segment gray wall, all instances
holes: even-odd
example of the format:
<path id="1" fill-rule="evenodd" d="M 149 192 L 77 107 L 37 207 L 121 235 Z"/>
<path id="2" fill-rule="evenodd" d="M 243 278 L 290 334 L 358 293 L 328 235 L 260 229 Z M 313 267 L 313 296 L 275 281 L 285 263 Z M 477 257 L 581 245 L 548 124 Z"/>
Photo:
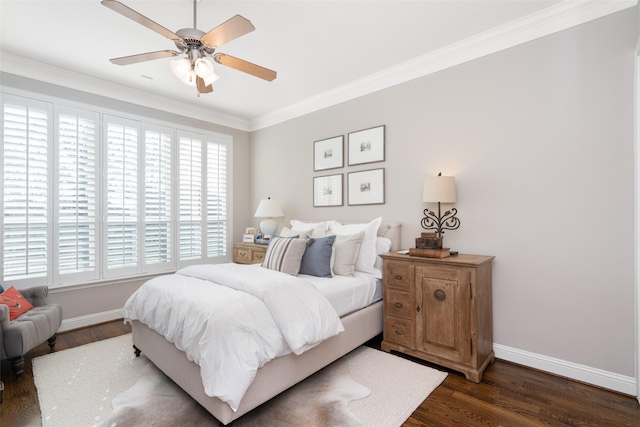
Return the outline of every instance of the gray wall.
<path id="1" fill-rule="evenodd" d="M 233 212 L 239 214 L 233 218 L 233 232 L 232 241 L 242 235 L 251 203 L 249 190 L 250 180 L 249 156 L 250 150 L 250 136 L 247 132 L 192 119 L 177 114 L 173 114 L 82 92 L 5 73 L 0 73 L 0 81 L 3 86 L 15 88 L 95 106 L 177 124 L 226 134 L 233 136 Z M 63 304 L 64 319 L 72 319 L 84 316 L 89 316 L 122 308 L 127 299 L 143 282 L 142 280 L 129 280 L 107 286 L 97 286 L 81 289 L 76 288 L 52 289 L 49 296 L 49 301 Z"/>
<path id="2" fill-rule="evenodd" d="M 494 255 L 494 341 L 498 344 L 628 376 L 634 376 L 634 176 L 633 103 L 634 45 L 637 39 L 637 7 L 395 87 L 255 132 L 251 136 L 251 203 L 254 210 L 260 198 L 270 196 L 279 202 L 287 217 L 279 222 L 284 226 L 289 219 L 328 218 L 347 220 L 370 220 L 377 216 L 403 222 L 402 245 L 408 248 L 421 231 L 420 222 L 425 205 L 421 201 L 423 177 L 440 172 L 457 177 L 460 229 L 445 233 L 445 245 L 464 253 Z M 336 208 L 312 208 L 312 176 L 340 173 L 348 172 L 383 167 L 386 173 L 386 201 L 385 205 L 349 207 Z M 383 124 L 386 128 L 386 162 L 313 173 L 313 141 Z"/>

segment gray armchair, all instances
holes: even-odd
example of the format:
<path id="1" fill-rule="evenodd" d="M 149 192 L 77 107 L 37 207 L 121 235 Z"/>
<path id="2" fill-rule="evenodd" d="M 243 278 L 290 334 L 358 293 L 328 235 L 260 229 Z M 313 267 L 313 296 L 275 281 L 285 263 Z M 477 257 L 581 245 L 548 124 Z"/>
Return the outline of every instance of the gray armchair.
<path id="1" fill-rule="evenodd" d="M 27 289 L 21 289 L 20 293 L 35 307 L 11 321 L 9 315 L 9 308 L 5 305 L 0 303 L 0 355 L 2 359 L 9 359 L 15 376 L 21 376 L 24 370 L 24 354 L 47 340 L 52 351 L 55 344 L 57 331 L 61 324 L 62 318 L 62 307 L 58 304 L 47 304 L 45 299 L 48 294 L 48 286 L 38 286 Z"/>

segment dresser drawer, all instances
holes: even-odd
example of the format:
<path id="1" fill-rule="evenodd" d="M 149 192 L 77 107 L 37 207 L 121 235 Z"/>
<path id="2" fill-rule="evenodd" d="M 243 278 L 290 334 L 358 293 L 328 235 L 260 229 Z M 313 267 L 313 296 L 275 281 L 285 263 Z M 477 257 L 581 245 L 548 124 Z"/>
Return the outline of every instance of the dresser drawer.
<path id="1" fill-rule="evenodd" d="M 239 248 L 234 248 L 234 258 L 235 262 L 241 262 L 250 263 L 252 259 L 252 253 L 251 249 L 243 247 L 237 247 Z"/>
<path id="2" fill-rule="evenodd" d="M 406 291 L 410 291 L 412 286 L 413 276 L 413 268 L 409 263 L 401 262 L 392 262 L 384 262 L 384 285 L 388 288 L 394 288 Z"/>
<path id="3" fill-rule="evenodd" d="M 392 343 L 410 348 L 412 348 L 414 341 L 412 335 L 411 320 L 399 318 L 392 316 L 386 316 L 384 322 L 384 340 Z"/>
<path id="4" fill-rule="evenodd" d="M 388 315 L 410 319 L 413 314 L 413 301 L 412 294 L 394 289 L 386 289 L 384 298 L 385 304 L 385 313 Z"/>
<path id="5" fill-rule="evenodd" d="M 263 251 L 252 251 L 251 262 L 252 263 L 262 263 L 264 260 L 265 256 L 265 252 Z"/>

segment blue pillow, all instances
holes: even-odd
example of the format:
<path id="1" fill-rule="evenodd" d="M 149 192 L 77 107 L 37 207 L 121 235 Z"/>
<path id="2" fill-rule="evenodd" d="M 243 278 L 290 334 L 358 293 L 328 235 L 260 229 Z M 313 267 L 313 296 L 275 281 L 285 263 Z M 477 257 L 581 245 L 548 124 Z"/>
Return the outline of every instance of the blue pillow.
<path id="1" fill-rule="evenodd" d="M 303 274 L 321 277 L 332 277 L 331 264 L 332 247 L 336 237 L 335 235 L 318 238 L 312 238 L 309 243 L 302 258 L 299 274 Z"/>

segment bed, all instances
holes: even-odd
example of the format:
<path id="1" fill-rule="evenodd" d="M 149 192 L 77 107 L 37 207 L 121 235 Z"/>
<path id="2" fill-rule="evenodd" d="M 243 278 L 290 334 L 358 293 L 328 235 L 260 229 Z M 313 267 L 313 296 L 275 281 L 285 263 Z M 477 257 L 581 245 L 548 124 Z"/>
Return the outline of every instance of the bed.
<path id="1" fill-rule="evenodd" d="M 381 279 L 377 287 L 373 303 L 355 311 L 349 311 L 348 307 L 339 308 L 344 314 L 340 318 L 344 331 L 325 340 L 300 354 L 293 353 L 275 358 L 269 361 L 259 368 L 235 410 L 227 403 L 216 397 L 211 397 L 206 393 L 200 366 L 189 359 L 187 355 L 162 335 L 138 319 L 128 317 L 125 310 L 125 320 L 131 321 L 133 341 L 137 353 L 142 352 L 160 369 L 187 393 L 224 425 L 233 421 L 373 338 L 383 331 L 381 291 Z M 380 222 L 376 235 L 389 240 L 391 250 L 399 250 L 400 234 L 400 224 L 396 222 Z M 338 299 L 331 305 L 341 305 Z"/>

